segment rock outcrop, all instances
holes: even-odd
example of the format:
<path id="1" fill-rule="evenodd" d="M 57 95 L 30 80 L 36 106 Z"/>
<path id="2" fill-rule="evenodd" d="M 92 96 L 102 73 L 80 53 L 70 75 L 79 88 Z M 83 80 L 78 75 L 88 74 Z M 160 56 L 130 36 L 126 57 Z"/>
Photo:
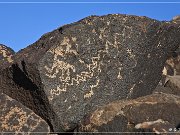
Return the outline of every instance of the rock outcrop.
<path id="1" fill-rule="evenodd" d="M 49 126 L 48 125 L 43 119 L 38 116 L 32 111 L 15 100 L 8 96 L 4 94 L 0 94 L 0 132 L 6 134 L 23 134 L 25 133 L 41 134 L 47 135 L 50 130 Z"/>
<path id="2" fill-rule="evenodd" d="M 4 45 L 0 44 L 0 65 L 2 65 L 2 63 L 8 63 L 6 62 L 11 63 L 13 61 L 12 58 L 12 57 L 15 53 L 12 49 Z"/>
<path id="3" fill-rule="evenodd" d="M 86 116 L 90 113 L 92 113 L 100 107 L 118 100 L 127 99 L 131 100 L 139 97 L 151 94 L 161 79 L 161 74 L 164 64 L 170 53 L 176 50 L 180 44 L 180 33 L 179 24 L 174 22 L 162 22 L 145 17 L 115 14 L 114 15 L 98 16 L 91 16 L 72 24 L 66 25 L 42 36 L 38 41 L 15 54 L 12 58 L 12 62 L 3 65 L 0 71 L 0 93 L 4 93 L 31 109 L 36 114 L 43 118 L 48 124 L 52 131 L 72 131 L 78 128 L 78 123 Z M 127 118 L 123 116 L 116 119 L 126 123 Z M 121 128 L 125 131 L 126 127 Z M 139 123 L 144 121 L 138 121 Z"/>
<path id="4" fill-rule="evenodd" d="M 165 63 L 162 75 L 162 79 L 159 84 L 162 86 L 164 86 L 168 78 L 168 76 L 173 76 L 180 75 L 180 45 L 179 48 L 177 50 L 173 51 L 170 53 L 169 54 L 168 58 Z M 180 16 L 175 16 L 172 20 L 171 22 L 175 23 L 180 25 L 180 19 L 179 21 Z"/>
<path id="5" fill-rule="evenodd" d="M 178 16 L 173 17 L 172 21 L 178 23 L 180 23 L 180 15 L 176 15 Z"/>
<path id="6" fill-rule="evenodd" d="M 154 94 L 132 100 L 122 100 L 114 102 L 99 108 L 84 118 L 84 121 L 82 121 L 79 127 L 79 131 L 94 132 L 129 132 L 131 133 L 136 132 L 139 130 L 143 130 L 147 132 L 158 133 L 156 134 L 162 133 L 166 133 L 170 132 L 175 133 L 174 131 L 176 131 L 177 135 L 179 132 L 177 132 L 177 128 L 179 128 L 180 120 L 180 97 L 175 95 L 160 93 L 162 94 Z"/>

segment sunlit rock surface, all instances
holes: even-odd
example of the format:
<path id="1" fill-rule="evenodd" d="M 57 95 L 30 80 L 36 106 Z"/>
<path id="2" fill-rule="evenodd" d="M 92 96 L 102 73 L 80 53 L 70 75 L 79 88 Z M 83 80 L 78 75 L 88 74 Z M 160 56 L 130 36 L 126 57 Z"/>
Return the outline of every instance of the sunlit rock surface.
<path id="1" fill-rule="evenodd" d="M 13 62 L 12 57 L 15 53 L 12 49 L 4 45 L 0 44 L 0 64 L 8 62 L 9 63 Z"/>
<path id="2" fill-rule="evenodd" d="M 145 17 L 115 14 L 114 15 L 96 16 L 91 16 L 79 21 L 59 28 L 42 36 L 37 42 L 20 51 L 14 55 L 11 62 L 2 66 L 2 72 L 0 69 L 0 91 L 6 94 L 29 108 L 46 121 L 52 131 L 72 131 L 77 129 L 79 122 L 87 115 L 94 112 L 98 108 L 114 101 L 125 99 L 133 99 L 150 94 L 153 92 L 161 78 L 161 74 L 164 64 L 170 53 L 176 50 L 180 43 L 180 33 L 179 24 L 174 22 L 162 22 Z M 126 121 L 123 115 L 120 119 Z M 121 127 L 124 129 L 127 127 Z"/>

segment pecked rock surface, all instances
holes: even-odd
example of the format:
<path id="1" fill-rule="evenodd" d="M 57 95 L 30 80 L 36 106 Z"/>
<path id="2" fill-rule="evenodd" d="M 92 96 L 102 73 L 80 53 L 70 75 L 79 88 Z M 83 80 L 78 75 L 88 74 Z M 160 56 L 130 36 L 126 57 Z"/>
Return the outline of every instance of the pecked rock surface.
<path id="1" fill-rule="evenodd" d="M 179 43 L 179 39 L 176 38 L 172 39 L 175 32 L 179 33 L 174 24 L 167 23 L 163 23 L 143 17 L 128 16 L 122 15 L 108 15 L 108 16 L 87 18 L 64 29 L 62 27 L 62 35 L 59 44 L 55 45 L 49 49 L 39 62 L 39 69 L 41 78 L 44 85 L 44 89 L 51 105 L 52 105 L 60 120 L 66 129 L 73 127 L 73 123 L 77 123 L 87 112 L 95 110 L 99 106 L 115 100 L 127 98 L 136 98 L 145 95 L 150 94 L 157 84 L 160 79 L 162 68 L 169 52 L 178 47 Z"/>
<path id="2" fill-rule="evenodd" d="M 88 113 L 93 112 L 100 106 L 105 105 L 116 100 L 137 98 L 146 95 L 151 94 L 161 78 L 161 73 L 165 62 L 169 54 L 179 46 L 180 42 L 180 33 L 179 24 L 172 22 L 162 22 L 145 17 L 115 14 L 116 15 L 96 16 L 91 16 L 72 24 L 66 25 L 42 36 L 37 42 L 15 54 L 13 58 L 13 62 L 8 65 L 3 66 L 3 71 L 0 71 L 0 91 L 15 99 L 32 110 L 38 115 L 42 117 L 49 125 L 52 131 L 71 131 L 76 128 L 80 120 L 84 118 Z"/>
<path id="3" fill-rule="evenodd" d="M 175 95 L 160 93 L 162 94 L 154 94 L 142 97 L 132 100 L 122 100 L 114 102 L 99 108 L 84 118 L 84 119 L 81 123 L 79 129 L 79 133 L 80 131 L 87 132 L 136 132 L 140 131 L 155 133 L 157 134 L 162 133 L 172 132 L 178 134 L 179 133 L 176 128 L 179 128 L 180 120 L 180 97 Z"/>
<path id="4" fill-rule="evenodd" d="M 48 125 L 43 119 L 38 116 L 32 111 L 15 100 L 8 96 L 4 94 L 0 94 L 0 131 L 1 133 L 4 132 L 4 134 L 15 134 L 13 133 L 24 134 L 23 132 L 37 134 L 41 134 L 36 132 L 40 132 L 45 135 L 49 133 L 47 132 L 50 132 L 50 129 Z"/>
<path id="5" fill-rule="evenodd" d="M 12 57 L 15 53 L 12 49 L 4 45 L 0 44 L 0 65 L 2 65 L 2 63 L 7 63 L 5 62 L 11 63 L 13 61 L 12 58 Z"/>

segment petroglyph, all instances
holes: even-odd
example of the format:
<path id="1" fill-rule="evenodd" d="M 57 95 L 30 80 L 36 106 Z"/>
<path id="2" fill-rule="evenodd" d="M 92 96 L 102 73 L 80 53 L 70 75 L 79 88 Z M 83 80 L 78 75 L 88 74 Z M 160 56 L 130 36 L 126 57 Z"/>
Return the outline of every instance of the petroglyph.
<path id="1" fill-rule="evenodd" d="M 66 82 L 70 80 L 70 71 L 73 70 L 71 71 L 75 72 L 75 67 L 72 65 L 66 62 L 62 61 L 60 61 L 56 58 L 52 65 L 52 68 L 50 68 L 46 66 L 45 67 L 45 68 L 48 73 L 46 75 L 51 78 L 55 78 L 56 76 L 59 72 L 60 71 L 61 71 L 61 75 L 60 77 L 61 81 L 62 81 Z M 55 72 L 54 73 L 52 72 L 55 68 Z"/>
<path id="2" fill-rule="evenodd" d="M 118 79 L 123 79 L 122 74 L 121 76 L 121 72 L 122 68 L 120 66 L 119 71 L 117 78 Z"/>
<path id="3" fill-rule="evenodd" d="M 137 84 L 133 84 L 133 85 L 130 89 L 130 91 L 128 95 L 129 98 L 132 94 L 134 89 L 134 88 L 136 85 Z"/>
<path id="4" fill-rule="evenodd" d="M 93 96 L 94 95 L 93 88 L 96 88 L 99 84 L 100 80 L 98 79 L 95 85 L 91 85 L 90 88 L 90 89 L 89 93 L 85 94 L 84 97 L 85 98 L 89 98 Z"/>
<path id="5" fill-rule="evenodd" d="M 58 74 L 59 81 L 62 83 L 59 86 L 58 84 L 56 89 L 50 89 L 50 95 L 49 99 L 52 100 L 54 96 L 58 96 L 59 95 L 63 92 L 66 92 L 68 88 L 68 86 L 78 85 L 82 82 L 84 82 L 88 80 L 86 79 L 91 79 L 96 71 L 101 72 L 100 63 L 100 53 L 98 53 L 96 57 L 92 57 L 91 59 L 91 63 L 89 64 L 85 64 L 85 62 L 81 59 L 79 57 L 78 61 L 83 65 L 81 66 L 85 66 L 87 70 L 83 71 L 81 71 L 78 75 L 76 72 L 76 67 L 73 65 L 65 61 L 59 60 L 58 57 L 66 55 L 67 53 L 72 54 L 78 55 L 76 50 L 71 50 L 72 46 L 70 42 L 69 38 L 65 37 L 60 46 L 59 46 L 54 49 L 52 49 L 48 52 L 51 53 L 53 56 L 53 62 L 51 66 L 52 67 L 45 65 L 44 68 L 46 71 L 46 76 L 52 79 L 57 77 Z M 99 80 L 98 79 L 95 85 L 88 86 L 90 87 L 90 95 L 93 95 L 93 91 L 92 90 L 99 82 Z M 75 38 L 72 38 L 73 43 L 74 42 L 78 39 Z M 91 44 L 90 40 L 87 40 L 88 44 Z M 76 75 L 71 75 L 74 73 Z"/>
<path id="6" fill-rule="evenodd" d="M 15 131 L 19 131 L 22 125 L 23 126 L 26 122 L 27 117 L 26 119 L 26 114 L 21 108 L 16 107 L 12 108 L 4 117 L 4 115 L 0 117 L 0 118 L 2 121 L 1 129 L 2 128 L 6 130 L 8 130 L 8 129 L 12 131 L 12 130 Z M 14 117 L 14 113 L 18 114 L 19 118 L 17 120 L 19 124 L 19 126 L 15 126 L 9 127 L 8 124 L 13 117 Z"/>
<path id="7" fill-rule="evenodd" d="M 119 47 L 121 43 L 119 40 L 119 36 L 122 36 L 118 33 L 113 33 L 114 37 L 112 41 L 105 39 L 107 38 L 103 38 L 107 36 L 106 33 L 107 27 L 104 27 L 99 29 L 100 33 L 99 32 L 99 37 L 104 43 L 104 49 L 98 50 L 96 56 L 91 57 L 90 60 L 90 64 L 87 64 L 84 60 L 80 58 L 77 49 L 78 51 L 79 44 L 76 37 L 64 37 L 61 43 L 56 47 L 49 50 L 48 52 L 52 54 L 53 56 L 53 63 L 50 65 L 45 65 L 44 68 L 46 71 L 46 76 L 52 79 L 57 78 L 57 74 L 60 84 L 57 85 L 56 88 L 49 88 L 49 92 L 50 94 L 49 99 L 51 100 L 56 96 L 60 95 L 62 92 L 66 92 L 67 91 L 69 86 L 77 86 L 81 84 L 82 82 L 86 82 L 89 79 L 91 79 L 101 73 L 101 69 L 102 61 L 100 56 L 107 54 L 107 55 L 111 55 L 110 52 L 113 49 L 117 50 L 118 53 L 119 51 Z M 65 60 L 60 60 L 59 57 L 63 58 L 67 56 L 67 55 L 71 55 L 69 56 L 75 55 L 77 59 L 82 65 L 82 67 L 85 67 L 85 70 L 80 72 L 81 73 L 77 73 L 77 66 L 71 63 L 72 64 L 69 63 Z M 93 96 L 94 94 L 93 88 L 99 83 L 99 81 L 96 77 L 96 83 L 94 84 L 89 85 L 84 91 L 84 99 L 89 98 Z M 87 37 L 86 44 L 84 45 L 89 46 L 94 45 L 93 40 L 94 39 L 88 38 Z M 135 58 L 135 55 L 133 54 L 131 49 L 127 49 L 127 52 L 133 62 Z M 119 68 L 119 72 L 117 76 L 117 79 L 123 79 L 121 73 L 122 68 Z M 130 27 L 126 27 L 128 28 L 124 28 L 124 32 L 128 29 L 133 29 Z M 131 68 L 135 67 L 137 63 L 135 62 L 135 65 L 128 67 Z M 95 29 L 92 29 L 92 33 L 96 33 Z M 116 55 L 112 55 L 113 58 L 116 58 Z"/>
<path id="8" fill-rule="evenodd" d="M 4 94 L 0 94 L 0 99 L 1 97 L 0 104 L 0 108 L 4 108 L 1 110 L 0 117 L 0 131 L 5 132 L 10 132 L 14 133 L 21 132 L 38 132 L 39 129 L 38 128 L 42 126 L 43 126 L 44 131 L 48 131 L 48 133 L 50 129 L 49 128 L 45 121 L 38 116 L 32 111 L 27 108 L 20 103 L 8 96 Z"/>

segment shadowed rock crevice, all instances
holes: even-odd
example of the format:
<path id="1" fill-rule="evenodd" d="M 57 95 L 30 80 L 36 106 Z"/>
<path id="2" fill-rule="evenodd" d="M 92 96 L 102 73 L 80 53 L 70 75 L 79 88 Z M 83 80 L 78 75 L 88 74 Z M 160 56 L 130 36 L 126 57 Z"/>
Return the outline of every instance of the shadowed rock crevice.
<path id="1" fill-rule="evenodd" d="M 26 90 L 35 91 L 39 88 L 27 77 L 27 72 L 23 72 L 18 66 L 17 64 L 13 64 L 12 66 L 12 70 L 13 80 L 18 86 L 24 88 Z M 24 71 L 26 71 L 24 65 L 23 66 Z"/>
<path id="2" fill-rule="evenodd" d="M 41 87 L 41 85 L 39 81 L 33 82 L 28 75 L 28 74 L 26 71 L 26 67 L 24 62 L 21 62 L 25 65 L 22 65 L 24 71 L 21 70 L 17 64 L 13 64 L 11 68 L 8 71 L 6 70 L 3 71 L 4 75 L 4 78 L 7 78 L 8 81 L 4 81 L 7 82 L 2 86 L 6 86 L 3 88 L 1 88 L 5 94 L 6 92 L 9 96 L 10 95 L 15 99 L 32 110 L 38 115 L 42 117 L 48 124 L 50 127 L 51 131 L 54 131 L 51 119 L 56 119 L 53 117 L 56 117 L 55 114 L 50 106 L 46 95 Z M 12 90 L 12 88 L 14 89 L 11 94 L 9 94 L 7 93 L 12 92 L 8 89 L 7 88 L 7 84 Z M 38 79 L 38 73 L 37 76 L 33 76 L 37 79 Z M 8 82 L 9 84 L 6 83 Z"/>

